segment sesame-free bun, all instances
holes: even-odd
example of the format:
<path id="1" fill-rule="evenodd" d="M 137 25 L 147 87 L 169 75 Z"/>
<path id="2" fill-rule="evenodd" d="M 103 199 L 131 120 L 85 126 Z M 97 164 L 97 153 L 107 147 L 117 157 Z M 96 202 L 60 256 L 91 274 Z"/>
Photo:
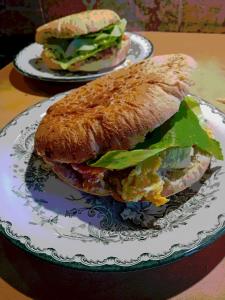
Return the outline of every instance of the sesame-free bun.
<path id="1" fill-rule="evenodd" d="M 95 158 L 99 155 L 111 150 L 128 150 L 135 146 L 146 134 L 162 124 L 178 111 L 181 101 L 188 91 L 189 83 L 189 75 L 195 64 L 194 60 L 187 55 L 179 54 L 174 54 L 163 57 L 154 57 L 106 75 L 79 88 L 72 91 L 66 96 L 50 107 L 41 122 L 35 134 L 35 149 L 40 156 L 45 157 L 55 162 L 68 163 L 81 163 Z"/>
<path id="2" fill-rule="evenodd" d="M 125 60 L 130 46 L 130 40 L 127 36 L 127 38 L 122 40 L 121 47 L 117 48 L 118 47 L 112 47 L 102 51 L 98 53 L 98 58 L 94 57 L 87 60 L 82 61 L 69 66 L 67 70 L 72 72 L 76 72 L 80 71 L 85 72 L 95 72 L 100 71 L 114 67 L 119 64 Z M 47 48 L 42 51 L 42 57 L 43 61 L 48 68 L 54 70 L 62 70 L 62 69 L 58 61 L 54 58 L 54 54 Z"/>
<path id="3" fill-rule="evenodd" d="M 42 44 L 46 43 L 49 38 L 73 38 L 76 36 L 84 35 L 90 33 L 99 31 L 108 26 L 116 23 L 121 19 L 114 11 L 106 9 L 98 9 L 96 10 L 91 10 L 78 13 L 63 17 L 52 21 L 41 26 L 37 28 L 35 38 L 35 42 Z"/>

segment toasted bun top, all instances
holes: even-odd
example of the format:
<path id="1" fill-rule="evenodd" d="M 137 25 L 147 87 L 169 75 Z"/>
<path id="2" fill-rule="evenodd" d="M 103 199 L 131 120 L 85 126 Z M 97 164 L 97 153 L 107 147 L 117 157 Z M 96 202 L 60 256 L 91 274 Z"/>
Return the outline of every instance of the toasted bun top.
<path id="1" fill-rule="evenodd" d="M 48 38 L 52 37 L 57 38 L 72 38 L 76 36 L 83 35 L 93 32 L 96 32 L 112 24 L 117 23 L 120 19 L 118 15 L 114 11 L 105 9 L 94 10 L 86 11 L 74 14 L 57 19 L 43 25 L 37 28 L 36 33 L 35 39 L 37 43 L 44 44 Z"/>
<path id="2" fill-rule="evenodd" d="M 179 54 L 151 58 L 131 66 L 109 74 L 72 91 L 61 100 L 56 103 L 49 108 L 46 115 L 41 122 L 36 133 L 35 140 L 35 147 L 38 154 L 52 160 L 61 162 L 72 163 L 79 163 L 94 158 L 98 155 L 114 149 L 130 149 L 140 140 L 140 136 L 144 136 L 150 131 L 159 126 L 163 123 L 178 111 L 182 99 L 187 92 L 188 84 L 188 76 L 195 63 L 193 59 L 185 55 Z"/>

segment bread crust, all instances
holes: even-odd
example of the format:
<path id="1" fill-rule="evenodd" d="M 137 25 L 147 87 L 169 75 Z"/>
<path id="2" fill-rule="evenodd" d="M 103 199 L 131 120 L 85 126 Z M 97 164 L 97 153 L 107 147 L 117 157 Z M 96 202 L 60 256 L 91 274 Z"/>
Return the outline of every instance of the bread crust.
<path id="1" fill-rule="evenodd" d="M 162 124 L 174 114 L 178 111 L 181 100 L 188 91 L 188 77 L 192 68 L 187 62 L 191 58 L 182 54 L 174 54 L 167 57 L 163 64 L 159 64 L 152 58 L 111 73 L 72 91 L 66 96 L 48 109 L 36 132 L 35 139 L 35 149 L 39 155 L 55 161 L 69 163 L 80 163 L 104 153 L 110 150 L 126 150 L 130 149 L 137 143 L 138 137 L 143 136 Z"/>
<path id="2" fill-rule="evenodd" d="M 121 47 L 119 48 L 114 47 L 111 54 L 105 57 L 98 59 L 93 58 L 93 60 L 86 60 L 80 63 L 72 64 L 74 65 L 69 66 L 68 70 L 72 72 L 76 72 L 80 71 L 87 72 L 95 72 L 99 71 L 116 66 L 126 59 L 127 54 L 130 46 L 130 39 L 128 38 L 123 40 L 122 39 Z M 60 65 L 54 58 L 52 54 L 46 49 L 42 51 L 42 57 L 43 61 L 49 69 L 56 70 L 62 70 L 61 66 Z M 99 54 L 101 53 L 100 51 Z"/>
<path id="3" fill-rule="evenodd" d="M 36 43 L 45 44 L 47 40 L 52 37 L 57 38 L 72 38 L 76 36 L 83 35 L 93 32 L 96 32 L 110 25 L 119 22 L 120 18 L 114 11 L 106 9 L 97 9 L 95 10 L 85 11 L 60 18 L 52 21 L 41 26 L 37 28 L 35 38 Z"/>

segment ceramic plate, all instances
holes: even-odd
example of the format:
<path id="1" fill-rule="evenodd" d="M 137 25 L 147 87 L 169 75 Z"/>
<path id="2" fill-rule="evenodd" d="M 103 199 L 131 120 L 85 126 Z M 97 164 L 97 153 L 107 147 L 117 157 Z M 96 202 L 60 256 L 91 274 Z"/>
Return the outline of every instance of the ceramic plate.
<path id="1" fill-rule="evenodd" d="M 84 82 L 92 80 L 97 78 L 111 71 L 112 69 L 107 71 L 94 73 L 74 73 L 66 71 L 53 71 L 48 69 L 42 62 L 40 58 L 41 53 L 43 49 L 42 45 L 35 43 L 33 43 L 19 52 L 14 61 L 14 65 L 19 72 L 26 76 L 41 80 L 49 81 L 66 82 Z M 129 50 L 128 55 L 125 61 L 121 64 L 113 69 L 113 70 L 117 70 L 124 67 L 129 65 L 131 63 L 135 63 L 140 61 L 146 58 L 152 54 L 153 50 L 153 46 L 151 42 L 142 36 L 134 33 L 130 33 L 126 33 L 130 38 L 131 42 L 131 46 Z"/>
<path id="2" fill-rule="evenodd" d="M 0 132 L 0 163 L 1 167 L 0 178 L 0 227 L 2 232 L 15 243 L 21 247 L 42 258 L 71 267 L 89 270 L 111 271 L 130 270 L 155 267 L 175 260 L 184 256 L 189 255 L 210 243 L 225 232 L 225 162 L 213 160 L 210 169 L 201 180 L 188 189 L 171 198 L 167 205 L 157 208 L 153 205 L 135 204 L 135 208 L 115 201 L 109 197 L 97 197 L 77 191 L 60 181 L 33 152 L 34 133 L 47 108 L 66 94 L 64 93 L 35 105 L 19 115 Z M 210 124 L 216 137 L 220 141 L 225 154 L 225 115 L 199 99 L 204 116 Z M 139 224 L 143 221 L 153 223 L 149 229 L 144 229 L 134 223 Z M 128 217 L 134 221 L 127 221 Z"/>

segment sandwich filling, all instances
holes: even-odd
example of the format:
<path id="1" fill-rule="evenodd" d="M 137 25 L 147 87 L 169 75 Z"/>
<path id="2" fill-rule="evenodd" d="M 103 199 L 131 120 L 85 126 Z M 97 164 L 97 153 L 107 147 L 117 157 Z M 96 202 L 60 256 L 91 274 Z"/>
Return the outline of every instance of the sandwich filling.
<path id="1" fill-rule="evenodd" d="M 115 199 L 126 202 L 143 200 L 151 202 L 158 206 L 165 204 L 168 200 L 164 194 L 165 186 L 172 175 L 180 179 L 197 159 L 199 153 L 209 157 L 213 155 L 218 159 L 223 159 L 222 153 L 219 142 L 212 138 L 212 133 L 207 128 L 201 113 L 199 103 L 188 95 L 181 103 L 179 111 L 162 125 L 146 135 L 143 142 L 136 145 L 134 149 L 128 150 L 116 150 L 110 151 L 93 161 L 84 162 L 79 164 L 65 164 L 53 162 L 53 171 L 58 174 L 61 178 L 74 186 L 83 190 L 101 195 L 112 194 Z"/>
<path id="2" fill-rule="evenodd" d="M 109 48 L 120 48 L 126 26 L 126 21 L 127 20 L 123 19 L 115 24 L 108 26 L 101 30 L 97 32 L 91 33 L 85 35 L 77 36 L 71 39 L 65 38 L 49 38 L 47 42 L 44 47 L 48 56 L 52 58 L 59 64 L 61 68 L 66 70 L 72 65 L 81 62 L 90 58 L 95 57 L 100 53 Z"/>

